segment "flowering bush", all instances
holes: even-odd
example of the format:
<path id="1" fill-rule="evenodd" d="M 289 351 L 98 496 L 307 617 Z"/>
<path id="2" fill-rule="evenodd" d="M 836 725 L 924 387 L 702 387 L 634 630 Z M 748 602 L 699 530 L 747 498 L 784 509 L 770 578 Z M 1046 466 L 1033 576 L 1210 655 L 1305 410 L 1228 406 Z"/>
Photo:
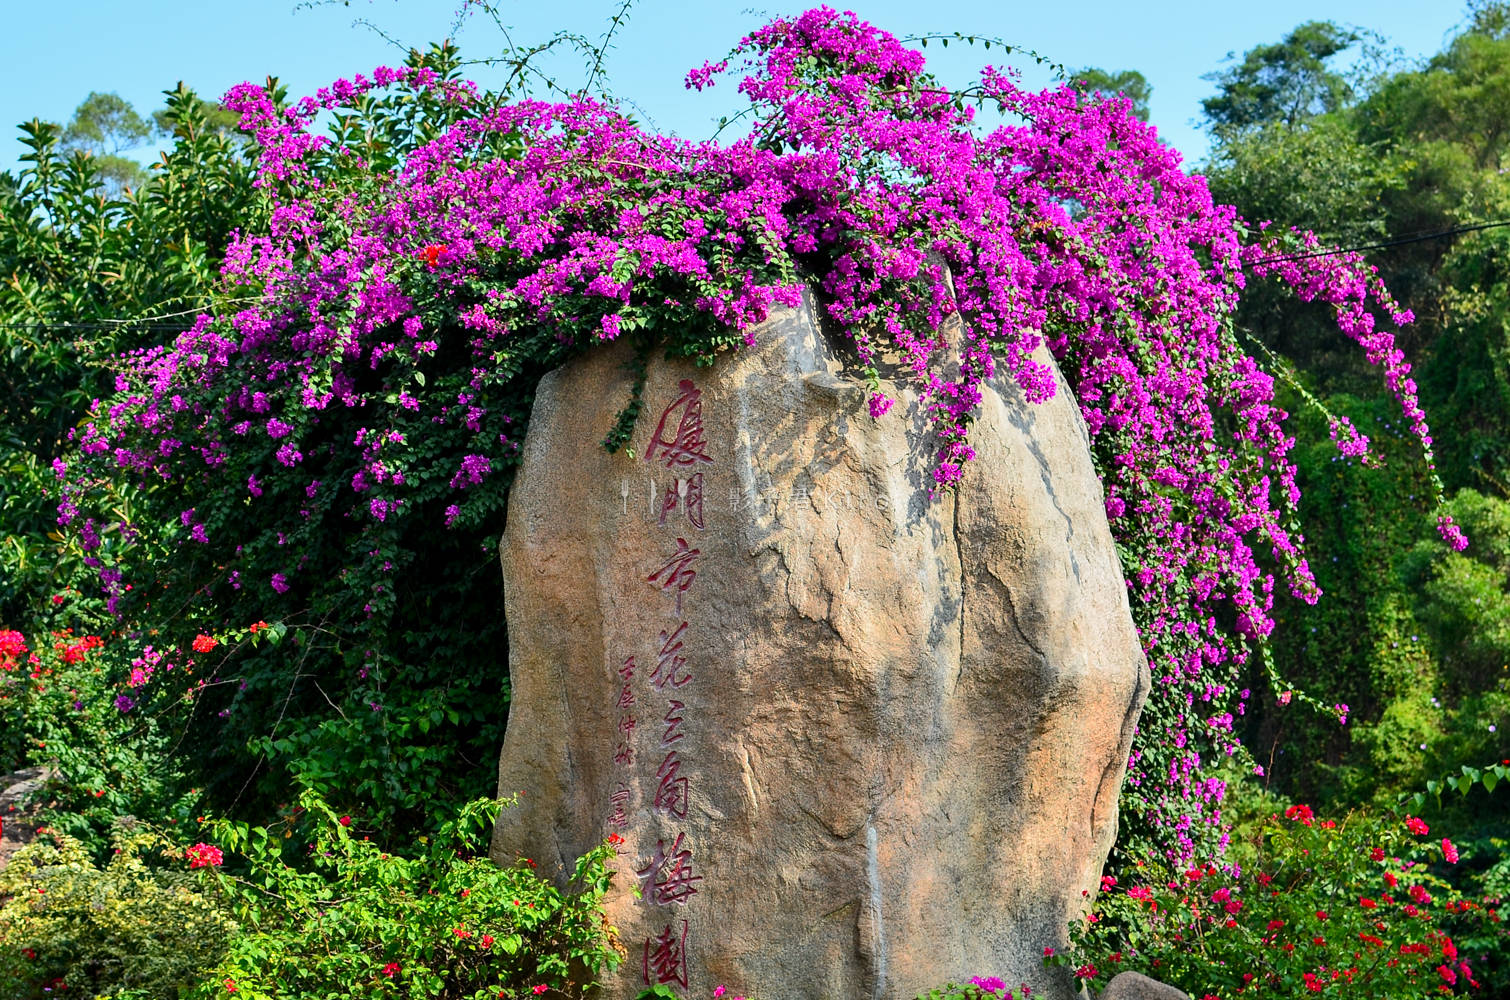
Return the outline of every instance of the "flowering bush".
<path id="1" fill-rule="evenodd" d="M 49 805 L 45 818 L 52 827 L 84 842 L 97 855 L 104 850 L 117 816 L 147 817 L 164 826 L 178 825 L 192 815 L 194 793 L 183 775 L 183 762 L 172 757 L 176 707 L 190 708 L 199 682 L 194 662 L 115 635 L 77 634 L 66 628 L 29 639 L 14 631 L 0 632 L 0 772 L 31 765 L 44 767 L 47 778 L 37 797 Z"/>
<path id="2" fill-rule="evenodd" d="M 102 996 L 173 997 L 221 958 L 235 926 L 222 903 L 184 870 L 181 850 L 162 834 L 137 823 L 116 826 L 111 839 L 114 850 L 107 865 L 96 864 L 85 843 L 51 829 L 15 853 L 0 874 L 0 997 L 35 1000 L 49 996 Z"/>
<path id="3" fill-rule="evenodd" d="M 1176 853 L 1217 835 L 1222 783 L 1200 769 L 1235 748 L 1236 672 L 1269 633 L 1276 584 L 1312 601 L 1317 592 L 1294 527 L 1299 495 L 1272 378 L 1235 343 L 1231 314 L 1249 275 L 1275 275 L 1302 298 L 1331 304 L 1340 330 L 1381 367 L 1430 463 L 1430 439 L 1403 356 L 1380 324 L 1410 321 L 1355 255 L 1285 257 L 1314 239 L 1249 231 L 1120 100 L 1088 100 L 1068 87 L 1032 94 L 991 66 L 969 92 L 953 93 L 925 73 L 921 55 L 855 17 L 824 8 L 772 22 L 687 78 L 700 89 L 733 72 L 753 108 L 749 135 L 727 146 L 650 135 L 614 109 L 591 100 L 498 102 L 421 61 L 340 82 L 289 107 L 251 84 L 227 95 L 259 149 L 258 184 L 275 203 L 268 229 L 241 232 L 225 256 L 228 291 L 256 302 L 203 314 L 174 343 L 123 359 L 114 397 L 97 405 L 61 475 L 61 519 L 87 534 L 98 482 L 150 483 L 154 513 L 128 528 L 178 547 L 179 557 L 155 572 L 209 627 L 256 615 L 306 622 L 305 675 L 340 684 L 346 705 L 383 710 L 379 684 L 423 686 L 425 666 L 404 655 L 428 615 L 449 615 L 434 634 L 467 635 L 472 662 L 444 659 L 438 718 L 456 724 L 474 700 L 452 674 L 497 661 L 500 614 L 479 614 L 477 589 L 456 584 L 488 565 L 536 378 L 575 353 L 624 336 L 648 351 L 710 363 L 810 285 L 872 384 L 881 353 L 900 354 L 937 432 L 936 484 L 958 484 L 973 453 L 967 431 L 983 380 L 1013 378 L 1032 401 L 1052 395 L 1055 381 L 1033 351 L 1046 345 L 1069 377 L 1087 423 L 1156 687 L 1131 762 L 1128 813 Z M 358 709 L 259 745 L 275 756 L 307 742 L 352 745 Z M 245 703 L 289 698 L 285 673 L 246 677 Z M 1344 455 L 1367 455 L 1368 441 L 1340 416 L 1329 427 Z M 998 107 L 1012 123 L 981 135 L 971 101 Z M 952 360 L 940 324 L 958 313 L 965 336 Z M 332 139 L 309 131 L 324 110 L 342 112 Z M 882 419 L 892 401 L 874 393 L 870 413 Z M 125 581 L 113 571 L 101 581 L 118 598 Z M 330 692 L 300 692 L 320 712 Z M 1465 543 L 1445 517 L 1443 536 Z"/>
<path id="4" fill-rule="evenodd" d="M 1417 816 L 1353 814 L 1340 822 L 1319 818 L 1304 805 L 1270 816 L 1249 843 L 1237 844 L 1221 862 L 1171 864 L 1155 855 L 1102 880 L 1102 893 L 1085 922 L 1071 926 L 1073 952 L 1057 960 L 1075 967 L 1075 975 L 1094 987 L 1124 968 L 1139 970 L 1184 989 L 1194 997 L 1227 1000 L 1249 995 L 1305 997 L 1317 993 L 1399 1000 L 1467 990 L 1479 986 L 1468 953 L 1460 949 L 1458 931 L 1504 938 L 1497 901 L 1467 899 L 1443 878 L 1443 867 L 1457 863 L 1457 850 L 1449 838 L 1431 838 L 1429 826 Z"/>
<path id="5" fill-rule="evenodd" d="M 362 822 L 339 816 L 317 794 L 305 793 L 282 831 L 220 821 L 209 825 L 226 851 L 225 867 L 207 866 L 204 873 L 243 924 L 219 964 L 203 968 L 189 997 L 224 1000 L 228 992 L 244 999 L 327 996 L 476 998 L 523 997 L 550 991 L 554 996 L 579 997 L 592 985 L 592 977 L 622 960 L 598 907 L 610 880 L 615 848 L 606 843 L 578 859 L 567 893 L 524 864 L 502 870 L 484 855 L 474 854 L 500 805 L 492 800 L 470 803 L 422 845 L 419 858 L 396 857 L 357 833 Z"/>

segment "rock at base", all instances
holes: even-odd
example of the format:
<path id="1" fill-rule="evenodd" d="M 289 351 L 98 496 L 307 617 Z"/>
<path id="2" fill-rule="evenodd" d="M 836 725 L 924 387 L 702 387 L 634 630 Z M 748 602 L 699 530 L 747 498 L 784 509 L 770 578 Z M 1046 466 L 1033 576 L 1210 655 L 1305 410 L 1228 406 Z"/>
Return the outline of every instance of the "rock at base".
<path id="1" fill-rule="evenodd" d="M 1136 972 L 1122 972 L 1111 979 L 1104 991 L 1099 994 L 1096 1000 L 1190 1000 L 1188 994 L 1174 987 Z"/>

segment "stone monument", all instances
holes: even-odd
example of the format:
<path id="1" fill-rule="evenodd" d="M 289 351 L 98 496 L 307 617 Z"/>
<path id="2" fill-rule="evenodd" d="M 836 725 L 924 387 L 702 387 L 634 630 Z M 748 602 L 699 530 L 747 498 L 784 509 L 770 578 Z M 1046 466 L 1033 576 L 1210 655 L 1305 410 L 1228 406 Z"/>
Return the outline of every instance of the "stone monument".
<path id="1" fill-rule="evenodd" d="M 880 420 L 868 416 L 868 391 L 804 303 L 758 328 L 754 346 L 721 357 L 711 369 L 652 358 L 631 449 L 610 455 L 599 444 L 632 393 L 629 344 L 592 351 L 541 382 L 501 542 L 513 690 L 498 791 L 525 796 L 498 818 L 491 854 L 504 865 L 523 855 L 560 880 L 582 854 L 614 834 L 619 850 L 607 911 L 626 959 L 602 994 L 617 1000 L 662 983 L 689 997 L 708 998 L 717 984 L 756 1000 L 893 1000 L 976 975 L 1030 983 L 1047 1000 L 1074 995 L 1068 972 L 1041 966 L 1093 893 L 1115 834 L 1119 786 L 1148 681 L 1082 420 L 1066 385 L 1046 404 L 1030 405 L 1007 378 L 989 384 L 971 438 L 979 454 L 956 492 L 930 495 L 934 440 L 910 393 L 886 384 L 899 404 Z"/>

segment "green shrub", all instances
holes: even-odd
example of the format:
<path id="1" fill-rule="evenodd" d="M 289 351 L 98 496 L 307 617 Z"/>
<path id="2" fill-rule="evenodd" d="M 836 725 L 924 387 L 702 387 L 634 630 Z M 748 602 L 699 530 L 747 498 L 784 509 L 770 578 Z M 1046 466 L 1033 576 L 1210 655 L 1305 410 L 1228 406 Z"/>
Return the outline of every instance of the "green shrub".
<path id="1" fill-rule="evenodd" d="M 615 968 L 622 959 L 599 904 L 608 887 L 615 848 L 606 843 L 580 858 L 565 893 L 524 863 L 505 869 L 467 851 L 495 817 L 499 804 L 488 799 L 471 802 L 422 845 L 418 858 L 394 856 L 355 832 L 363 827 L 357 819 L 338 815 L 317 793 L 305 792 L 283 832 L 221 821 L 210 825 L 227 856 L 226 869 L 209 868 L 242 927 L 224 956 L 189 995 L 202 1000 L 225 1000 L 231 990 L 239 1000 L 386 997 L 494 1000 L 498 997 L 582 996 L 601 972 Z M 306 858 L 298 865 L 288 863 L 292 854 Z"/>
<path id="2" fill-rule="evenodd" d="M 1429 826 L 1415 816 L 1353 814 L 1339 822 L 1320 819 L 1304 804 L 1270 816 L 1246 842 L 1236 842 L 1222 862 L 1173 865 L 1159 857 L 1144 857 L 1116 876 L 1106 875 L 1096 907 L 1084 923 L 1071 926 L 1072 951 L 1058 960 L 1074 966 L 1077 977 L 1097 988 L 1122 968 L 1143 971 L 1199 997 L 1222 1000 L 1256 995 L 1306 997 L 1319 993 L 1406 1000 L 1479 986 L 1466 944 L 1470 937 L 1481 951 L 1505 937 L 1494 900 L 1473 900 L 1458 892 L 1444 876 L 1459 857 L 1449 839 L 1429 837 Z"/>
<path id="3" fill-rule="evenodd" d="M 98 868 L 83 842 L 51 829 L 17 852 L 0 874 L 0 995 L 10 1000 L 34 1000 L 67 987 L 67 996 L 141 996 L 162 1000 L 179 997 L 185 987 L 222 958 L 234 925 L 224 905 L 186 870 L 183 851 L 161 834 L 139 824 L 118 826 L 113 841 L 116 852 L 107 865 Z"/>
<path id="4" fill-rule="evenodd" d="M 49 825 L 79 840 L 96 858 L 104 858 L 117 817 L 135 816 L 166 828 L 183 824 L 192 817 L 195 797 L 183 772 L 188 762 L 173 752 L 183 711 L 193 711 L 192 694 L 199 682 L 193 661 L 175 652 L 108 634 L 78 633 L 66 628 L 29 636 L 0 628 L 0 770 L 0 774 L 30 765 L 45 767 L 48 778 L 38 798 L 49 804 L 44 816 Z"/>

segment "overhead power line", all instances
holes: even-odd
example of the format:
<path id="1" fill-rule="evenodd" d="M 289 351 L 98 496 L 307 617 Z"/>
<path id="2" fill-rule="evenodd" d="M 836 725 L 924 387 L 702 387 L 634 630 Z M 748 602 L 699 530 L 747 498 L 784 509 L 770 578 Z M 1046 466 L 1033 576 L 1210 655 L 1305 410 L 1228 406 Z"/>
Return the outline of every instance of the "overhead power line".
<path id="1" fill-rule="evenodd" d="M 1279 256 L 1266 258 L 1253 262 L 1258 265 L 1263 265 L 1308 259 L 1387 248 L 1510 225 L 1510 219 L 1454 227 L 1450 229 L 1407 236 L 1376 243 L 1352 247 Z"/>

